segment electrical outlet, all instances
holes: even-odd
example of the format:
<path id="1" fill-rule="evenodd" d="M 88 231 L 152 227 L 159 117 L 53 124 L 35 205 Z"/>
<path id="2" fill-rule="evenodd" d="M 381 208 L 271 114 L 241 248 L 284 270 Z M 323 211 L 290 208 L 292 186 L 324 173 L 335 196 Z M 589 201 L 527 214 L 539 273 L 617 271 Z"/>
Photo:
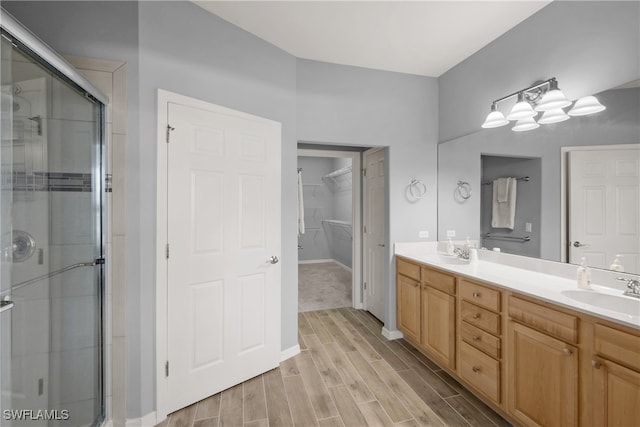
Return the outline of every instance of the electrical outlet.
<path id="1" fill-rule="evenodd" d="M 456 231 L 454 230 L 447 230 L 446 234 L 448 238 L 449 237 L 455 237 L 456 235 Z"/>
<path id="2" fill-rule="evenodd" d="M 423 231 L 419 231 L 419 238 L 427 238 L 429 237 L 429 233 L 428 230 L 421 230 Z"/>
<path id="3" fill-rule="evenodd" d="M 525 222 L 525 231 L 528 232 L 532 232 L 532 223 L 527 222 L 526 224 Z"/>

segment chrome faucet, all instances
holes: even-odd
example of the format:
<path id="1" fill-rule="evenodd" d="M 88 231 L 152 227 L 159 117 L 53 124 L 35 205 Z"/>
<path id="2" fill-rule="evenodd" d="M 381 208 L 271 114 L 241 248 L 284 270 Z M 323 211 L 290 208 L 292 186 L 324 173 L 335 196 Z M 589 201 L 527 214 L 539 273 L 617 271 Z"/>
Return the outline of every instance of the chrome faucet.
<path id="1" fill-rule="evenodd" d="M 626 281 L 627 283 L 627 288 L 624 293 L 625 296 L 629 296 L 637 298 L 640 298 L 640 280 L 637 279 L 627 278 L 618 277 L 617 280 Z"/>
<path id="2" fill-rule="evenodd" d="M 469 260 L 469 249 L 467 248 L 461 249 L 463 248 L 455 248 L 454 250 L 454 254 L 458 255 L 458 256 L 460 259 Z"/>

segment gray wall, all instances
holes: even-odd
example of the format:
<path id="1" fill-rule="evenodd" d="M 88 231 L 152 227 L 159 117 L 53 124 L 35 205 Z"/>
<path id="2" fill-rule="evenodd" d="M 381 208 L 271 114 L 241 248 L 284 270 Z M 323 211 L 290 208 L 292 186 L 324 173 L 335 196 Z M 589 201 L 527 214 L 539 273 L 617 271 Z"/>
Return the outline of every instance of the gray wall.
<path id="1" fill-rule="evenodd" d="M 519 237 L 528 236 L 531 240 L 527 242 L 504 239 L 490 239 L 482 238 L 481 246 L 489 248 L 499 247 L 502 252 L 527 256 L 540 257 L 541 199 L 541 159 L 537 159 L 495 156 L 481 156 L 482 170 L 480 191 L 481 201 L 480 229 L 481 234 L 488 233 L 499 236 L 506 236 Z M 486 185 L 501 177 L 523 177 L 528 176 L 530 181 L 517 181 L 516 188 L 516 206 L 513 230 L 491 227 L 493 202 L 493 184 Z M 525 231 L 525 223 L 532 223 L 532 232 Z"/>
<path id="2" fill-rule="evenodd" d="M 435 240 L 437 199 L 436 148 L 437 141 L 438 93 L 437 80 L 432 78 L 337 65 L 298 59 L 297 64 L 297 140 L 307 142 L 361 146 L 388 146 L 388 186 L 387 190 L 389 243 L 387 247 L 387 292 L 385 327 L 391 330 L 396 330 L 395 289 L 392 242 L 400 241 L 418 241 L 418 230 L 430 230 L 431 240 Z M 426 182 L 428 193 L 417 203 L 411 204 L 405 198 L 405 189 L 412 177 Z"/>
<path id="3" fill-rule="evenodd" d="M 478 131 L 488 112 L 492 101 L 541 80 L 556 77 L 565 95 L 572 99 L 602 91 L 638 78 L 640 63 L 638 56 L 640 49 L 640 1 L 555 1 L 441 76 L 439 80 L 440 94 L 439 142 L 446 141 Z"/>

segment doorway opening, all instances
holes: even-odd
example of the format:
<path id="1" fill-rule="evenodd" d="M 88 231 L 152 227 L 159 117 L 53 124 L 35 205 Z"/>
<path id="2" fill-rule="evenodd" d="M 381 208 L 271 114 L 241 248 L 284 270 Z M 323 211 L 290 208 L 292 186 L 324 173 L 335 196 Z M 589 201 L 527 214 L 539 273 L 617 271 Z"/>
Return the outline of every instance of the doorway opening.
<path id="1" fill-rule="evenodd" d="M 350 151 L 298 148 L 299 209 L 298 256 L 298 311 L 302 312 L 344 307 L 362 308 L 361 282 L 361 173 L 361 148 Z"/>

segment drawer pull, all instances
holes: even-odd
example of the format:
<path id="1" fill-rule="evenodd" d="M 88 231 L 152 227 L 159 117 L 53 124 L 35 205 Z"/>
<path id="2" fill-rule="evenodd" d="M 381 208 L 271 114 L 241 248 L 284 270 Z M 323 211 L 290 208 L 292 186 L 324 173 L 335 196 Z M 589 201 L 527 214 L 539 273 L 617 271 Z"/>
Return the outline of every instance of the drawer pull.
<path id="1" fill-rule="evenodd" d="M 477 292 L 473 292 L 472 295 L 475 298 L 479 298 L 481 297 L 481 293 Z"/>
<path id="2" fill-rule="evenodd" d="M 570 356 L 574 353 L 573 352 L 572 350 L 568 348 L 564 348 L 563 351 L 565 355 Z"/>
<path id="3" fill-rule="evenodd" d="M 477 342 L 481 340 L 481 337 L 479 336 L 473 336 L 472 339 L 474 342 Z"/>
<path id="4" fill-rule="evenodd" d="M 592 366 L 596 369 L 600 369 L 602 365 L 602 363 L 598 361 L 594 360 L 592 360 Z"/>
<path id="5" fill-rule="evenodd" d="M 481 372 L 481 367 L 477 366 L 473 366 L 472 368 L 473 372 L 477 373 L 480 372 Z"/>
<path id="6" fill-rule="evenodd" d="M 480 319 L 481 315 L 478 313 L 475 314 L 471 317 L 475 320 Z"/>

